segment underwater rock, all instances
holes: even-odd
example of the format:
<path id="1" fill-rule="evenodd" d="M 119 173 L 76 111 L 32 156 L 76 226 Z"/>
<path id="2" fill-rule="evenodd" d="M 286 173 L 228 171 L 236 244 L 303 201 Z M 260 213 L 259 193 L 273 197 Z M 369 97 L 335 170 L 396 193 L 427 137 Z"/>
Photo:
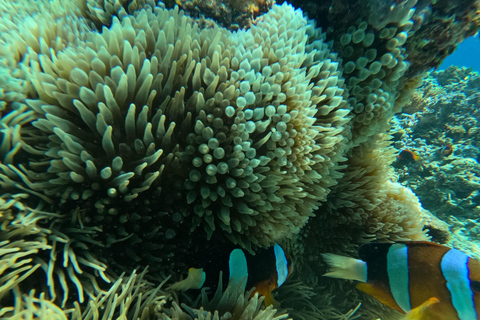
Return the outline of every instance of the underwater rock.
<path id="1" fill-rule="evenodd" d="M 402 114 L 395 116 L 392 131 L 403 130 L 404 134 L 396 138 L 395 146 L 399 149 L 408 148 L 417 152 L 422 156 L 422 161 L 415 166 L 403 167 L 397 167 L 397 171 L 400 176 L 400 181 L 414 190 L 421 200 L 424 207 L 442 219 L 446 219 L 450 215 L 473 218 L 478 214 L 479 199 L 478 195 L 479 181 L 480 140 L 475 132 L 478 127 L 480 86 L 475 86 L 475 80 L 480 77 L 477 73 L 470 70 L 451 67 L 445 71 L 434 72 L 428 77 L 414 95 L 415 99 L 407 104 L 406 109 L 409 114 Z M 451 148 L 451 152 L 446 152 L 446 148 Z"/>
<path id="2" fill-rule="evenodd" d="M 212 19 L 217 23 L 231 30 L 235 30 L 239 29 L 248 28 L 255 24 L 257 18 L 271 9 L 275 1 L 273 0 L 249 0 L 245 1 L 233 0 L 176 0 L 170 0 L 164 2 L 169 9 L 175 5 L 179 6 L 189 14 L 193 16 L 197 16 L 199 15 L 204 18 L 208 18 Z"/>

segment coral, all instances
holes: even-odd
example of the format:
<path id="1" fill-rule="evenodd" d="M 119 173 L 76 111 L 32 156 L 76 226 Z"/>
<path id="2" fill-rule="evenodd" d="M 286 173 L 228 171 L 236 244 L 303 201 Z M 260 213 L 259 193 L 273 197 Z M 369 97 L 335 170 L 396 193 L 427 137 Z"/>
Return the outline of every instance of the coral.
<path id="1" fill-rule="evenodd" d="M 218 23 L 231 30 L 235 30 L 249 27 L 253 24 L 255 24 L 257 18 L 271 9 L 275 1 L 271 0 L 249 0 L 245 1 L 237 0 L 217 0 L 213 1 L 199 0 L 176 0 L 174 1 L 166 1 L 167 7 L 172 7 L 176 4 L 189 13 L 196 15 L 201 15 L 213 19 Z"/>
<path id="2" fill-rule="evenodd" d="M 431 239 L 431 241 L 436 242 L 442 244 L 446 244 L 451 241 L 451 236 L 449 227 L 448 223 L 440 219 L 434 215 L 429 211 L 425 210 L 422 215 L 423 220 L 425 224 L 424 228 Z"/>
<path id="3" fill-rule="evenodd" d="M 472 218 L 478 215 L 479 194 L 479 176 L 480 144 L 477 136 L 479 114 L 478 109 L 479 86 L 475 87 L 475 82 L 479 77 L 477 73 L 452 67 L 445 71 L 432 73 L 424 82 L 423 86 L 417 90 L 415 96 L 420 98 L 411 102 L 406 106 L 411 114 L 403 114 L 396 116 L 394 131 L 403 130 L 403 134 L 396 136 L 395 146 L 398 150 L 403 149 L 412 149 L 421 155 L 422 161 L 406 166 L 396 163 L 396 168 L 402 183 L 412 188 L 420 198 L 424 207 L 445 221 L 449 215 Z M 442 150 L 447 145 L 452 145 L 453 155 L 443 155 Z"/>
<path id="4" fill-rule="evenodd" d="M 480 26 L 480 1 L 476 0 L 457 1 L 441 0 L 428 1 L 430 4 L 422 13 L 413 18 L 415 20 L 421 22 L 422 26 L 406 45 L 407 49 L 410 53 L 409 58 L 412 62 L 411 71 L 420 73 L 440 66 L 444 59 L 454 51 L 457 45 L 467 38 L 473 36 L 477 33 Z"/>

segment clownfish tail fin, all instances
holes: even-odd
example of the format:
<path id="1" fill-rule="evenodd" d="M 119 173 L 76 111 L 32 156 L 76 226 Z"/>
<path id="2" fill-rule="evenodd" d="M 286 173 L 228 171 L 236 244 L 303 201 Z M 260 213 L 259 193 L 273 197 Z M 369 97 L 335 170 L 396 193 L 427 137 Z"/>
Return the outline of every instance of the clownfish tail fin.
<path id="1" fill-rule="evenodd" d="M 367 282 L 367 265 L 364 261 L 352 258 L 328 253 L 324 253 L 326 254 L 321 254 L 330 269 L 324 276 L 349 280 L 355 280 L 363 282 Z"/>
<path id="2" fill-rule="evenodd" d="M 206 275 L 202 268 L 196 269 L 198 268 L 190 268 L 189 271 L 187 278 L 183 280 L 177 282 L 173 284 L 169 287 L 169 289 L 177 291 L 179 290 L 184 291 L 191 289 L 201 289 L 206 279 Z"/>

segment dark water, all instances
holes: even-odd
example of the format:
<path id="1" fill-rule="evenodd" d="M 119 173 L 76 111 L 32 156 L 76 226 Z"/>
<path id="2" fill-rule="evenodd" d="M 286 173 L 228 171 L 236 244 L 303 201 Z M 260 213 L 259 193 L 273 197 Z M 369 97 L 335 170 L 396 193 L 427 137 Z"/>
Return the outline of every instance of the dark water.
<path id="1" fill-rule="evenodd" d="M 477 33 L 477 36 L 473 37 L 467 39 L 459 45 L 454 53 L 445 59 L 443 63 L 438 69 L 443 70 L 450 66 L 450 65 L 470 67 L 475 71 L 480 72 L 480 37 Z"/>

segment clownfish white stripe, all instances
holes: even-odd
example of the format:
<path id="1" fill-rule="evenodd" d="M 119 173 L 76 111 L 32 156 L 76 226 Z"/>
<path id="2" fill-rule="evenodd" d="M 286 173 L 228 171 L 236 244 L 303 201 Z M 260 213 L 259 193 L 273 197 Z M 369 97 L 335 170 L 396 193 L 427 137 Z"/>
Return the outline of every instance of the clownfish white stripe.
<path id="1" fill-rule="evenodd" d="M 238 283 L 245 289 L 248 278 L 248 270 L 246 257 L 242 249 L 235 249 L 230 253 L 229 262 L 229 280 L 233 283 Z"/>
<path id="2" fill-rule="evenodd" d="M 288 265 L 287 258 L 286 258 L 284 250 L 277 244 L 275 244 L 274 249 L 276 263 L 277 279 L 277 284 L 279 288 L 286 280 L 288 276 Z"/>
<path id="3" fill-rule="evenodd" d="M 468 263 L 469 257 L 464 253 L 454 249 L 450 249 L 443 257 L 441 263 L 441 269 L 447 283 L 446 285 L 451 295 L 452 302 L 460 320 L 470 320 L 479 319 L 474 305 L 473 297 L 473 293 L 470 286 Z"/>
<path id="4" fill-rule="evenodd" d="M 404 244 L 393 244 L 389 249 L 387 255 L 387 272 L 392 295 L 399 307 L 406 313 L 411 310 L 409 287 L 408 251 L 408 247 Z"/>

